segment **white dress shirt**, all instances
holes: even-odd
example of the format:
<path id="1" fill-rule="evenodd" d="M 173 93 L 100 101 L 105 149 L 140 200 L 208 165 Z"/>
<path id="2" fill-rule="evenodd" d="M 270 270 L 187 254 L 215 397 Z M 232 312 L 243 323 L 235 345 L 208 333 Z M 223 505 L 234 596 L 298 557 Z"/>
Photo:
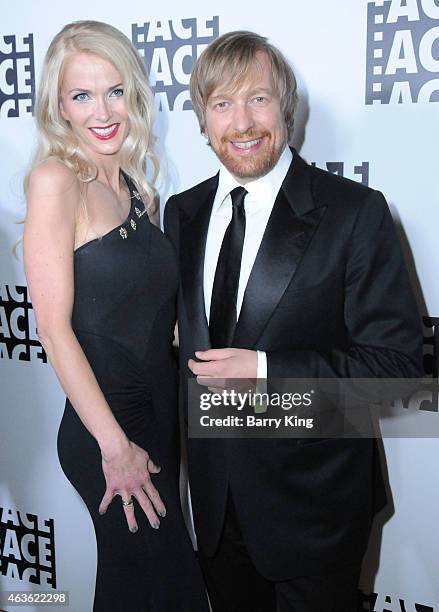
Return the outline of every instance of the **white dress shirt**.
<path id="1" fill-rule="evenodd" d="M 292 160 L 291 150 L 286 146 L 274 168 L 264 176 L 249 182 L 243 185 L 248 192 L 245 198 L 244 203 L 246 219 L 246 227 L 243 247 L 236 308 L 238 319 L 241 308 L 247 283 L 269 219 L 275 200 Z M 212 208 L 206 242 L 203 280 L 205 309 L 207 320 L 209 321 L 211 298 L 217 262 L 225 232 L 232 218 L 232 206 L 230 193 L 234 188 L 242 186 L 232 175 L 223 164 L 220 165 L 218 186 Z M 266 352 L 258 351 L 258 359 L 257 378 L 266 378 L 267 374 Z"/>

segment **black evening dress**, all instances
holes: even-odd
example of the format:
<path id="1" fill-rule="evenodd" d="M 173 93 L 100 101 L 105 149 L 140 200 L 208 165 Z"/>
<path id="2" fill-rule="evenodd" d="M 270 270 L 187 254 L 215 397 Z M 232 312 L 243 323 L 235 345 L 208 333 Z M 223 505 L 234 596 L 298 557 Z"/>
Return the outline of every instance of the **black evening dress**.
<path id="1" fill-rule="evenodd" d="M 100 517 L 98 510 L 105 488 L 100 449 L 67 400 L 58 436 L 58 454 L 63 471 L 84 500 L 93 521 L 96 534 L 98 561 L 93 612 L 208 612 L 208 607 L 200 570 L 184 522 L 179 500 L 179 477 L 180 455 L 177 401 L 177 373 L 171 346 L 176 315 L 175 306 L 178 278 L 177 263 L 173 248 L 161 231 L 151 223 L 133 183 L 125 177 L 131 193 L 131 208 L 129 216 L 122 225 L 78 248 L 74 255 L 74 273 L 75 291 L 72 326 L 114 415 L 129 439 L 146 450 L 162 470 L 151 477 L 168 511 L 158 530 L 152 528 L 139 505 L 134 500 L 138 531 L 135 535 L 128 530 L 120 496 L 115 498 L 104 515 Z M 74 607 L 74 593 L 70 596 Z"/>

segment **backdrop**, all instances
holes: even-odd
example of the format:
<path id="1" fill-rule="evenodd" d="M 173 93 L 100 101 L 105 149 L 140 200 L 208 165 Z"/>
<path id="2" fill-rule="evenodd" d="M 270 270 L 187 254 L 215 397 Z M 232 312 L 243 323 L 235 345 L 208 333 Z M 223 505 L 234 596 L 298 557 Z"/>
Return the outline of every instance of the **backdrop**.
<path id="1" fill-rule="evenodd" d="M 168 195 L 182 190 L 216 172 L 217 161 L 201 137 L 189 100 L 188 83 L 192 63 L 212 39 L 229 30 L 250 29 L 267 36 L 290 60 L 298 76 L 300 101 L 293 143 L 310 163 L 382 190 L 390 203 L 424 320 L 425 384 L 411 399 L 394 405 L 394 418 L 382 419 L 388 478 L 393 492 L 393 503 L 377 518 L 363 573 L 360 610 L 420 612 L 439 611 L 439 531 L 437 527 L 439 495 L 437 430 L 439 426 L 437 371 L 439 307 L 439 285 L 435 280 L 438 220 L 439 64 L 439 0 L 328 0 L 254 2 L 223 0 L 215 11 L 200 0 L 145 2 L 138 0 L 115 2 L 76 0 L 70 3 L 25 0 L 3 3 L 0 30 L 0 402 L 1 406 L 0 483 L 0 585 L 3 590 L 69 590 L 72 612 L 91 611 L 97 549 L 91 522 L 82 502 L 61 472 L 56 453 L 56 435 L 65 400 L 38 340 L 21 261 L 14 258 L 11 250 L 23 227 L 16 224 L 25 211 L 22 183 L 35 143 L 33 111 L 35 89 L 45 52 L 53 36 L 69 21 L 95 18 L 115 25 L 132 39 L 151 71 L 157 110 L 155 129 L 162 167 L 159 189 L 164 203 Z"/>

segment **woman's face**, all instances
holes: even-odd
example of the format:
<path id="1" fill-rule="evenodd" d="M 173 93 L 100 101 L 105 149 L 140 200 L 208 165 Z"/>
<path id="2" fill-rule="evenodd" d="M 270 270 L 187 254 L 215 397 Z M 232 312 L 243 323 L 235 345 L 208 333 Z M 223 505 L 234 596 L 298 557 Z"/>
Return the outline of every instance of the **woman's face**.
<path id="1" fill-rule="evenodd" d="M 129 131 L 129 122 L 121 76 L 115 67 L 108 61 L 92 54 L 82 53 L 75 53 L 67 58 L 64 68 L 60 94 L 60 111 L 62 116 L 70 125 L 80 144 L 81 148 L 95 159 L 103 155 L 117 155 Z"/>

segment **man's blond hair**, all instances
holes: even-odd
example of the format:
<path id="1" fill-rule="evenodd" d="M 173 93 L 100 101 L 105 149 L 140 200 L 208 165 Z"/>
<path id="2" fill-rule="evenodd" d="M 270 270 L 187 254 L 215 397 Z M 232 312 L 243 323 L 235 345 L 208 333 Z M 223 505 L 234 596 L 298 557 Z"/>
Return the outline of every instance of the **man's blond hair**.
<path id="1" fill-rule="evenodd" d="M 254 63 L 257 53 L 265 53 L 270 60 L 275 88 L 280 104 L 289 139 L 292 133 L 295 109 L 297 104 L 297 85 L 295 76 L 291 67 L 281 52 L 268 42 L 266 38 L 250 31 L 234 31 L 225 34 L 211 42 L 195 63 L 190 80 L 190 93 L 194 109 L 200 125 L 201 133 L 205 132 L 205 113 L 208 100 L 213 91 L 219 86 L 226 91 L 236 91 L 244 82 L 254 67 Z"/>

